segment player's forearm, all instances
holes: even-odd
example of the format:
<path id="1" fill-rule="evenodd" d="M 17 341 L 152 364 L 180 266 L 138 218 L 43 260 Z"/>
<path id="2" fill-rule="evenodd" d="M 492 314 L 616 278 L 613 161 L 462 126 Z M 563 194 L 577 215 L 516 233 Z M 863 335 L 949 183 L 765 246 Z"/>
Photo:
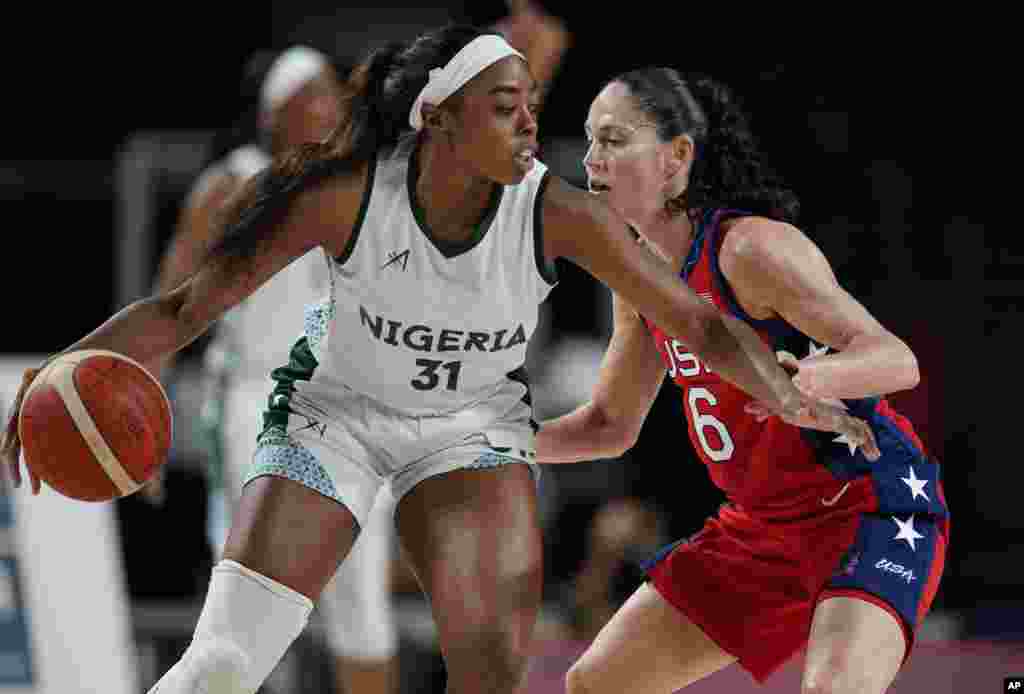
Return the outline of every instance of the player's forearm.
<path id="1" fill-rule="evenodd" d="M 720 314 L 722 322 L 709 322 L 704 351 L 699 355 L 716 372 L 756 399 L 779 411 L 790 410 L 802 399 L 791 381 L 789 374 L 778 364 L 777 357 L 749 325 L 728 315 Z"/>
<path id="2" fill-rule="evenodd" d="M 861 335 L 854 338 L 845 349 L 835 354 L 815 356 L 801 361 L 797 382 L 814 396 L 847 399 L 853 399 L 878 396 L 915 387 L 919 381 L 919 372 L 916 358 L 907 345 L 891 334 L 887 335 Z"/>
<path id="3" fill-rule="evenodd" d="M 589 402 L 570 413 L 543 423 L 536 439 L 538 462 L 548 464 L 587 461 L 616 457 L 627 451 L 632 442 L 631 437 L 627 436 L 622 428 L 606 418 L 596 406 Z"/>
<path id="4" fill-rule="evenodd" d="M 202 333 L 207 326 L 191 316 L 184 308 L 184 292 L 177 292 L 147 298 L 134 302 L 117 313 L 92 332 L 63 351 L 67 352 L 85 349 L 99 349 L 117 352 L 146 365 L 155 365 L 163 358 L 186 346 Z"/>

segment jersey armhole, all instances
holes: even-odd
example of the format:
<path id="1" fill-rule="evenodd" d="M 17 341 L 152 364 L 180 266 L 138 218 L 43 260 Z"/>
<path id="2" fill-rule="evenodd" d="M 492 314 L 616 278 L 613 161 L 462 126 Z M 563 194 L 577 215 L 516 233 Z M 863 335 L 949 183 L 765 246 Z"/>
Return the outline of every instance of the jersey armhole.
<path id="1" fill-rule="evenodd" d="M 746 213 L 722 210 L 718 219 L 714 221 L 708 242 L 709 246 L 709 262 L 712 276 L 716 287 L 728 306 L 728 311 L 732 316 L 749 324 L 756 329 L 766 331 L 774 337 L 783 337 L 793 332 L 794 328 L 781 318 L 756 319 L 749 315 L 739 303 L 733 290 L 720 266 L 720 257 L 719 252 L 725 236 L 722 232 L 722 223 L 727 217 L 746 216 Z"/>
<path id="2" fill-rule="evenodd" d="M 544 254 L 543 235 L 543 196 L 550 181 L 551 174 L 549 170 L 544 172 L 534 199 L 533 222 L 535 261 L 538 271 L 543 280 L 553 287 L 558 281 L 557 267 L 554 262 L 547 259 Z"/>
<path id="3" fill-rule="evenodd" d="M 333 259 L 342 266 L 351 256 L 353 252 L 366 216 L 371 198 L 377 166 L 377 153 L 375 152 L 368 161 L 366 182 L 359 210 L 347 243 L 341 254 Z"/>

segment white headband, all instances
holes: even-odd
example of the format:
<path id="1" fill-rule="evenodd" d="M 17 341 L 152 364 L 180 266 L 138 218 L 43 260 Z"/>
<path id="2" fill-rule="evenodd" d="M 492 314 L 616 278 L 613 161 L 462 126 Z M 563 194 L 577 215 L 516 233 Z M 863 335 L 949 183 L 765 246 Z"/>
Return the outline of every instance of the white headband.
<path id="1" fill-rule="evenodd" d="M 414 102 L 409 115 L 409 121 L 414 130 L 419 131 L 423 128 L 422 111 L 422 104 L 439 105 L 469 81 L 489 66 L 506 57 L 514 55 L 525 60 L 524 56 L 499 35 L 487 34 L 475 38 L 458 51 L 444 67 L 430 70 L 428 82 Z"/>
<path id="2" fill-rule="evenodd" d="M 264 113 L 269 113 L 283 104 L 328 66 L 328 62 L 324 55 L 313 49 L 303 46 L 297 46 L 284 51 L 272 64 L 261 87 L 261 108 Z"/>

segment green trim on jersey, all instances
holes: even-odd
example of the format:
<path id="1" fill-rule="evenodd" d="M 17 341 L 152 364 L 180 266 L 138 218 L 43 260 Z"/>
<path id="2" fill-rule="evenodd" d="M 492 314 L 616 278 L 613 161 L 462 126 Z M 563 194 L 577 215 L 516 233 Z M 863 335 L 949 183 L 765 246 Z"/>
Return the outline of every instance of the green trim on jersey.
<path id="1" fill-rule="evenodd" d="M 341 254 L 335 258 L 336 262 L 343 264 L 348 260 L 355 248 L 355 246 L 368 210 L 374 183 L 377 164 L 377 154 L 375 153 L 369 159 L 366 185 L 364 190 L 360 207 L 348 241 Z"/>
<path id="2" fill-rule="evenodd" d="M 290 405 L 291 399 L 295 391 L 295 381 L 310 381 L 318 364 L 309 346 L 308 337 L 302 336 L 295 344 L 290 352 L 289 363 L 272 371 L 270 376 L 276 383 L 269 397 L 267 408 L 263 416 L 263 427 L 265 431 L 274 427 L 286 427 L 289 415 L 293 412 Z"/>
<path id="3" fill-rule="evenodd" d="M 543 196 L 551 179 L 551 172 L 549 170 L 544 172 L 534 200 L 534 243 L 535 257 L 538 271 L 543 280 L 553 287 L 558 281 L 557 267 L 553 261 L 548 261 L 544 255 L 543 232 Z"/>
<path id="4" fill-rule="evenodd" d="M 411 210 L 418 227 L 429 241 L 448 259 L 469 251 L 481 242 L 490 228 L 500 206 L 504 191 L 504 186 L 496 183 L 482 219 L 474 228 L 473 233 L 464 241 L 453 242 L 440 239 L 435 237 L 426 221 L 425 214 L 416 196 L 415 188 L 419 175 L 419 170 L 417 154 L 419 150 L 419 143 L 411 150 L 407 174 L 407 187 Z"/>
<path id="5" fill-rule="evenodd" d="M 524 364 L 505 375 L 510 380 L 521 384 L 527 389 L 521 400 L 526 405 L 532 409 L 532 397 L 530 387 L 528 374 Z M 529 423 L 535 435 L 541 429 L 535 419 L 531 415 Z"/>

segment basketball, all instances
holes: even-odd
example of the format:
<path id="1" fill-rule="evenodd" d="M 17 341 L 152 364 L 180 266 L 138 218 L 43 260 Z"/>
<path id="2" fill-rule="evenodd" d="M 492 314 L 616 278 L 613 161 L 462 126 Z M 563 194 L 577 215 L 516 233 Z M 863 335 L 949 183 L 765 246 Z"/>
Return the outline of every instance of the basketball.
<path id="1" fill-rule="evenodd" d="M 170 404 L 162 385 L 140 364 L 120 354 L 99 350 L 80 350 L 57 357 L 37 375 L 24 397 L 19 417 L 19 432 L 26 463 L 42 481 L 65 496 L 84 501 L 105 501 L 127 496 L 141 487 L 166 460 L 171 442 L 172 421 Z"/>

